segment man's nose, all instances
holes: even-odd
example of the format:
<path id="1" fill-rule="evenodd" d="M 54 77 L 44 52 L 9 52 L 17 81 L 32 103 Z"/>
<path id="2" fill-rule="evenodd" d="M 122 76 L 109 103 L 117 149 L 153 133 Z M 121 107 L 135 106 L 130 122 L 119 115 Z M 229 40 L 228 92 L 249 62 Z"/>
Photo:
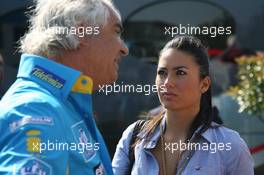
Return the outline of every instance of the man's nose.
<path id="1" fill-rule="evenodd" d="M 122 41 L 121 48 L 121 52 L 122 56 L 127 56 L 129 54 L 129 50 L 127 46 L 124 41 Z"/>

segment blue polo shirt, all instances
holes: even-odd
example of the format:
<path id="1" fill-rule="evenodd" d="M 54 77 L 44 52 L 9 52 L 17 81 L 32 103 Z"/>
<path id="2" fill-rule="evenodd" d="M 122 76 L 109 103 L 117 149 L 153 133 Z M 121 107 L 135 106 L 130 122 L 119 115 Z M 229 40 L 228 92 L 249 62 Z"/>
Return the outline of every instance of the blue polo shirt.
<path id="1" fill-rule="evenodd" d="M 46 58 L 34 55 L 23 54 L 21 58 L 20 64 L 16 81 L 5 94 L 0 102 L 0 174 L 26 174 L 53 175 L 72 174 L 81 175 L 85 174 L 94 175 L 113 174 L 109 155 L 107 149 L 100 133 L 94 121 L 92 109 L 92 90 L 93 82 L 91 78 L 83 75 L 78 71 L 58 63 Z"/>

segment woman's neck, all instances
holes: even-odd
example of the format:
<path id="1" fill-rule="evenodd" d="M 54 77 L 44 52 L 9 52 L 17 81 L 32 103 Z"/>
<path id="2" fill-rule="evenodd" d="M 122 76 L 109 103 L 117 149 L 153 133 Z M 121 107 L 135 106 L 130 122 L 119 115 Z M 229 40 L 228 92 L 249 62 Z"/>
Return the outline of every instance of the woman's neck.
<path id="1" fill-rule="evenodd" d="M 196 105 L 195 107 L 193 106 L 190 108 L 183 109 L 179 110 L 173 110 L 167 109 L 165 114 L 166 118 L 166 129 L 165 136 L 166 134 L 168 138 L 174 140 L 184 139 L 185 140 L 192 124 L 200 109 L 200 105 Z"/>

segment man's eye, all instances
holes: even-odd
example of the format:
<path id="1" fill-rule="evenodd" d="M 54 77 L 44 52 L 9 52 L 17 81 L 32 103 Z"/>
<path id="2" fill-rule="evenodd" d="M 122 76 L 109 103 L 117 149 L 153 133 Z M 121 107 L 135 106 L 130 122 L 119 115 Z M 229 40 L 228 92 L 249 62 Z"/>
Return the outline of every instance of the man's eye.
<path id="1" fill-rule="evenodd" d="M 119 28 L 117 31 L 116 29 L 116 34 L 120 36 L 122 35 L 122 32 Z"/>
<path id="2" fill-rule="evenodd" d="M 177 70 L 176 73 L 176 75 L 186 75 L 187 73 L 186 72 L 181 70 Z"/>
<path id="3" fill-rule="evenodd" d="M 166 74 L 167 73 L 163 70 L 158 70 L 157 74 L 161 76 L 165 76 Z"/>

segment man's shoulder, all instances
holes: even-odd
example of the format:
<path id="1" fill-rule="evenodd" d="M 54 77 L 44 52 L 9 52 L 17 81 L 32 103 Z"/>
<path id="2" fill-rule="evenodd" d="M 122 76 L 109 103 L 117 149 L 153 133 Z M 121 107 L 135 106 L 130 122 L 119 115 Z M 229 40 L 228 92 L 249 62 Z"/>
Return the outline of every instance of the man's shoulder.
<path id="1" fill-rule="evenodd" d="M 38 114 L 45 113 L 48 115 L 49 113 L 53 113 L 57 111 L 56 109 L 62 108 L 60 100 L 57 98 L 48 91 L 43 88 L 37 84 L 33 82 L 29 81 L 23 81 L 19 82 L 19 81 L 13 84 L 3 97 L 0 102 L 0 109 L 1 107 L 0 115 L 0 119 L 5 118 L 11 115 L 16 114 L 29 114 L 29 115 L 33 113 Z"/>
<path id="2" fill-rule="evenodd" d="M 25 80 L 17 80 L 8 90 L 4 95 L 1 101 L 0 102 L 3 105 L 11 104 L 16 105 L 23 105 L 29 103 L 35 103 L 33 102 L 40 103 L 53 103 L 59 100 L 58 99 L 57 97 L 56 97 L 50 92 L 41 86 L 34 82 Z"/>
<path id="3" fill-rule="evenodd" d="M 28 81 L 26 85 L 24 81 L 22 84 L 16 82 L 8 91 L 5 95 L 0 102 L 0 132 L 5 131 L 0 140 L 4 138 L 9 138 L 11 134 L 15 134 L 29 130 L 38 129 L 36 130 L 41 130 L 46 133 L 50 133 L 54 132 L 54 129 L 58 129 L 57 124 L 61 121 L 63 116 L 65 115 L 62 110 L 63 108 L 62 104 L 57 99 L 44 89 L 40 87 L 29 81 Z"/>

